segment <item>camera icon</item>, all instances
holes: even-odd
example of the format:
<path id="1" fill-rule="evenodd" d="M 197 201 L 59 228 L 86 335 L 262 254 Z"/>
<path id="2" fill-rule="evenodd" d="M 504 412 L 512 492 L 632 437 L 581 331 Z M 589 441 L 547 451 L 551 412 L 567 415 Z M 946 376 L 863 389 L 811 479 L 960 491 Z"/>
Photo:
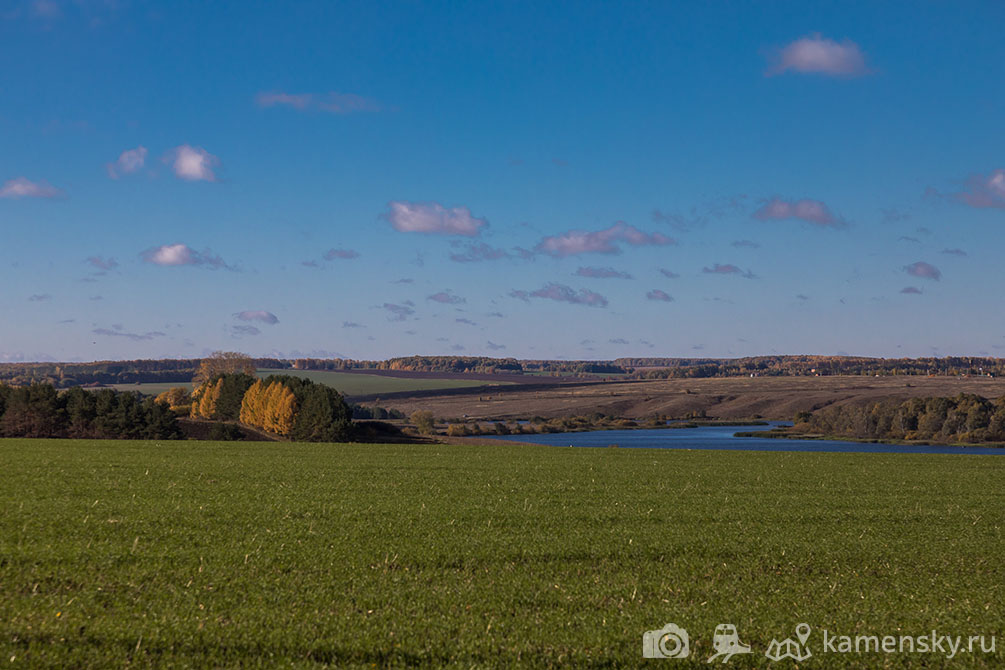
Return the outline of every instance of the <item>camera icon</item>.
<path id="1" fill-rule="evenodd" d="M 643 634 L 643 658 L 686 658 L 689 654 L 689 639 L 687 631 L 673 623 L 667 623 L 662 629 L 647 631 Z"/>

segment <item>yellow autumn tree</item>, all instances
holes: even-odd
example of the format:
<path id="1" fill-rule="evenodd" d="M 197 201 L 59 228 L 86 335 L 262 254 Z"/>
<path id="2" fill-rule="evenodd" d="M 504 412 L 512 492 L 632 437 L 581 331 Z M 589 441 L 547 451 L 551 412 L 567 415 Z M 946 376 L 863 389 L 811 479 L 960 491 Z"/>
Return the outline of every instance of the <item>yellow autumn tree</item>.
<path id="1" fill-rule="evenodd" d="M 157 402 L 167 403 L 172 410 L 190 404 L 192 400 L 190 393 L 185 387 L 175 387 L 163 392 L 156 397 Z"/>
<path id="2" fill-rule="evenodd" d="M 205 419 L 212 419 L 216 410 L 216 405 L 220 395 L 222 384 L 222 379 L 213 384 L 205 384 L 202 392 L 199 396 L 198 402 L 193 404 L 193 412 L 198 406 L 198 416 Z"/>
<path id="3" fill-rule="evenodd" d="M 202 359 L 193 379 L 193 384 L 200 385 L 217 375 L 243 372 L 250 375 L 255 374 L 255 367 L 253 359 L 244 353 L 216 351 L 207 358 Z"/>
<path id="4" fill-rule="evenodd" d="M 264 386 L 262 380 L 257 380 L 246 392 L 243 398 L 240 414 L 240 422 L 254 426 L 261 427 L 264 423 L 264 416 L 262 399 L 264 394 Z"/>
<path id="5" fill-rule="evenodd" d="M 279 382 L 273 382 L 268 389 L 267 396 L 266 415 L 267 419 L 265 429 L 281 435 L 287 435 L 292 429 L 296 413 L 296 401 L 293 392 L 286 386 Z"/>
<path id="6" fill-rule="evenodd" d="M 276 407 L 276 398 L 279 390 L 276 383 L 272 382 L 265 387 L 262 398 L 262 404 L 263 414 L 261 427 L 270 432 L 275 432 L 274 427 L 276 420 L 274 415 Z"/>
<path id="7" fill-rule="evenodd" d="M 202 384 L 194 389 L 191 395 L 191 402 L 189 414 L 191 418 L 199 418 L 200 414 L 199 413 L 200 398 L 205 389 L 206 384 Z"/>
<path id="8" fill-rule="evenodd" d="M 243 399 L 240 415 L 241 422 L 281 435 L 288 435 L 293 427 L 297 410 L 296 398 L 291 389 L 279 381 L 274 381 L 266 385 L 259 379 L 246 392 Z"/>

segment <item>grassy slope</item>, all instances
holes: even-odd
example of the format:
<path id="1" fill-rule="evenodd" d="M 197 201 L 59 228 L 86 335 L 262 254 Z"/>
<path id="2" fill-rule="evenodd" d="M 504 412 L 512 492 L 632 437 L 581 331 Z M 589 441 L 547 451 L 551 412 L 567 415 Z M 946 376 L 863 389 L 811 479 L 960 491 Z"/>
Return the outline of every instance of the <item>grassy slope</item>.
<path id="1" fill-rule="evenodd" d="M 491 394 L 424 395 L 418 398 L 396 398 L 385 403 L 408 414 L 417 409 L 429 410 L 439 417 L 468 416 L 478 418 L 529 418 L 535 415 L 546 417 L 584 415 L 599 412 L 619 417 L 642 419 L 658 414 L 684 418 L 704 411 L 711 417 L 730 419 L 761 417 L 772 420 L 791 420 L 796 413 L 833 405 L 862 404 L 894 398 L 953 396 L 963 393 L 976 393 L 990 399 L 1005 395 L 1005 378 L 887 377 L 835 376 L 831 377 L 748 377 L 638 381 L 618 381 L 554 387 L 545 389 L 516 385 L 493 390 Z"/>
<path id="2" fill-rule="evenodd" d="M 763 653 L 772 637 L 788 636 L 800 620 L 814 624 L 812 667 L 912 667 L 918 656 L 829 656 L 821 653 L 818 626 L 845 633 L 1005 634 L 1003 458 L 993 457 L 574 449 L 548 447 L 171 443 L 0 440 L 0 658 L 8 667 L 211 666 L 522 666 L 638 667 L 642 632 L 673 620 L 692 632 L 692 658 L 672 667 L 707 667 L 712 629 L 723 621 L 737 624 L 742 640 Z M 957 658 L 953 666 L 999 667 L 1004 659 L 1001 638 L 997 657 Z M 761 654 L 733 658 L 730 667 L 765 667 Z"/>
<path id="3" fill-rule="evenodd" d="M 332 371 L 310 370 L 275 370 L 259 369 L 258 376 L 265 377 L 271 374 L 281 374 L 307 378 L 317 383 L 326 384 L 349 396 L 366 395 L 407 391 L 417 391 L 485 386 L 488 382 L 475 380 L 392 377 Z"/>
<path id="4" fill-rule="evenodd" d="M 366 395 L 407 391 L 417 391 L 484 386 L 490 382 L 478 380 L 392 377 L 331 371 L 295 370 L 288 369 L 276 370 L 262 369 L 257 372 L 259 377 L 266 377 L 272 374 L 281 374 L 308 378 L 316 382 L 326 384 L 349 396 Z M 173 387 L 180 386 L 192 389 L 192 384 L 179 382 L 175 383 L 118 384 L 109 386 L 120 391 L 138 391 L 142 393 L 156 395 Z"/>

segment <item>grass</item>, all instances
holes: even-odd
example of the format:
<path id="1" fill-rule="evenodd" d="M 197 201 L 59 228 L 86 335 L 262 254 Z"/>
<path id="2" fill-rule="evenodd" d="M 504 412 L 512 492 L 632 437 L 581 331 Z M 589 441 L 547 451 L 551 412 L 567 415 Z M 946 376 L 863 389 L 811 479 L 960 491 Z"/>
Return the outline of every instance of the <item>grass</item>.
<path id="1" fill-rule="evenodd" d="M 798 621 L 812 624 L 810 667 L 1002 667 L 1005 612 L 1004 459 L 998 457 L 578 449 L 526 446 L 330 445 L 182 442 L 41 441 L 0 439 L 0 662 L 11 668 L 114 667 L 706 667 L 714 626 L 732 622 L 757 654 L 733 657 L 730 667 L 766 667 L 764 652 L 772 638 L 791 636 Z M 997 634 L 998 654 L 940 655 L 823 654 L 820 627 L 837 634 Z M 642 662 L 641 633 L 672 621 L 690 630 L 692 655 L 688 660 Z"/>
<path id="2" fill-rule="evenodd" d="M 393 377 L 355 373 L 315 370 L 296 370 L 288 369 L 280 370 L 260 369 L 257 373 L 259 377 L 266 377 L 271 374 L 282 374 L 310 379 L 315 382 L 328 385 L 348 396 L 370 395 L 409 391 L 417 391 L 475 387 L 489 385 L 486 381 L 447 378 L 443 379 L 411 377 Z"/>
<path id="3" fill-rule="evenodd" d="M 485 386 L 488 382 L 476 380 L 395 377 L 328 371 L 281 369 L 258 369 L 257 375 L 264 378 L 272 374 L 281 374 L 307 378 L 318 383 L 326 384 L 349 396 L 369 395 L 407 391 L 433 390 Z M 171 388 L 181 386 L 191 390 L 192 384 L 184 382 L 168 383 L 114 384 L 108 386 L 119 391 L 138 391 L 145 394 L 156 395 Z"/>

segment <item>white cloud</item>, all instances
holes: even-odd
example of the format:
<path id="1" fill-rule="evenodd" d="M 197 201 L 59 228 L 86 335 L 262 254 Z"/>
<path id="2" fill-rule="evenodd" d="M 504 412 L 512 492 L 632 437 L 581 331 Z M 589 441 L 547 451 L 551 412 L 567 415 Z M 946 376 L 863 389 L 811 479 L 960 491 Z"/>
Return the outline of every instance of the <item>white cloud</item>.
<path id="1" fill-rule="evenodd" d="M 257 321 L 271 325 L 278 324 L 279 320 L 273 313 L 263 310 L 247 310 L 234 314 L 235 318 L 244 321 Z"/>
<path id="2" fill-rule="evenodd" d="M 173 244 L 154 247 L 143 252 L 141 256 L 144 261 L 153 264 L 163 266 L 184 266 L 188 265 L 205 266 L 215 269 L 231 269 L 220 256 L 213 254 L 209 249 L 202 252 L 196 251 L 184 244 Z"/>
<path id="3" fill-rule="evenodd" d="M 822 227 L 838 228 L 847 225 L 845 221 L 832 213 L 824 202 L 810 199 L 786 200 L 776 197 L 769 200 L 753 214 L 754 218 L 762 220 L 775 220 L 796 219 Z"/>
<path id="4" fill-rule="evenodd" d="M 99 256 L 91 256 L 86 259 L 87 263 L 101 272 L 106 272 L 115 268 L 120 264 L 112 257 L 106 258 Z"/>
<path id="5" fill-rule="evenodd" d="M 232 336 L 236 338 L 244 336 L 255 336 L 260 334 L 262 332 L 257 327 L 250 325 L 235 325 L 231 327 Z"/>
<path id="6" fill-rule="evenodd" d="M 220 159 L 200 147 L 195 147 L 185 144 L 177 147 L 168 153 L 165 160 L 170 163 L 175 174 L 178 178 L 190 181 L 216 181 L 214 170 L 220 163 Z"/>
<path id="7" fill-rule="evenodd" d="M 968 185 L 969 190 L 958 194 L 957 197 L 963 202 L 973 207 L 980 208 L 1005 208 L 1005 169 L 995 169 L 987 175 L 976 175 L 970 178 Z"/>
<path id="8" fill-rule="evenodd" d="M 745 278 L 752 279 L 757 277 L 749 270 L 745 271 L 738 267 L 732 264 L 724 264 L 716 263 L 710 267 L 709 266 L 703 267 L 702 272 L 706 274 L 733 275 L 741 276 Z"/>
<path id="9" fill-rule="evenodd" d="M 608 228 L 598 231 L 571 230 L 562 234 L 543 238 L 534 249 L 538 252 L 557 257 L 563 257 L 588 253 L 618 254 L 621 250 L 617 242 L 624 242 L 634 246 L 652 246 L 674 245 L 677 241 L 660 233 L 647 234 L 633 226 L 618 222 Z"/>
<path id="10" fill-rule="evenodd" d="M 453 294 L 449 291 L 442 291 L 431 295 L 427 297 L 427 300 L 433 301 L 445 304 L 459 304 L 467 302 L 464 298 Z"/>
<path id="11" fill-rule="evenodd" d="M 478 235 L 483 227 L 488 225 L 487 220 L 473 216 L 467 207 L 446 208 L 437 202 L 417 203 L 402 201 L 391 201 L 388 205 L 390 211 L 384 215 L 395 229 L 401 232 L 412 232 L 429 234 L 454 235 L 472 237 Z"/>
<path id="12" fill-rule="evenodd" d="M 467 243 L 465 250 L 461 252 L 450 253 L 449 257 L 452 261 L 459 262 L 474 262 L 494 260 L 509 257 L 508 251 L 498 248 L 494 248 L 484 243 Z M 460 247 L 461 243 L 455 241 L 451 246 Z"/>
<path id="13" fill-rule="evenodd" d="M 160 337 L 164 337 L 165 333 L 158 331 L 150 331 L 143 333 L 135 333 L 123 331 L 121 326 L 117 326 L 113 329 L 103 328 L 94 328 L 91 332 L 95 334 L 110 337 L 120 337 L 135 341 L 148 341 Z"/>
<path id="14" fill-rule="evenodd" d="M 415 310 L 407 302 L 404 304 L 384 303 L 381 307 L 390 313 L 388 320 L 395 321 L 403 321 L 414 314 Z"/>
<path id="15" fill-rule="evenodd" d="M 337 114 L 343 114 L 380 111 L 381 106 L 377 101 L 356 94 L 332 92 L 321 94 L 306 93 L 294 94 L 276 91 L 259 93 L 256 97 L 256 103 L 262 107 L 286 106 L 302 111 L 314 110 Z"/>
<path id="16" fill-rule="evenodd" d="M 595 292 L 585 289 L 576 290 L 566 285 L 550 282 L 545 286 L 534 291 L 514 290 L 510 292 L 509 296 L 527 301 L 531 298 L 539 298 L 574 304 L 596 307 L 607 307 L 609 301 L 603 296 Z"/>
<path id="17" fill-rule="evenodd" d="M 134 149 L 123 151 L 115 162 L 106 164 L 106 169 L 110 178 L 116 179 L 123 175 L 135 173 L 140 170 L 144 165 L 148 151 L 144 146 L 139 146 Z"/>
<path id="18" fill-rule="evenodd" d="M 936 267 L 924 261 L 919 261 L 904 267 L 904 271 L 908 274 L 916 277 L 930 280 L 939 281 L 942 275 L 941 271 Z"/>
<path id="19" fill-rule="evenodd" d="M 18 177 L 6 181 L 0 188 L 0 198 L 9 198 L 13 199 L 24 198 L 55 198 L 62 195 L 63 192 L 44 181 L 37 182 L 33 182 L 24 177 Z"/>
<path id="20" fill-rule="evenodd" d="M 188 265 L 195 264 L 195 259 L 193 250 L 186 245 L 182 244 L 175 244 L 173 245 L 164 245 L 144 252 L 143 256 L 144 260 L 150 263 L 166 266 Z"/>
<path id="21" fill-rule="evenodd" d="M 338 259 L 349 260 L 357 258 L 361 255 L 357 251 L 349 249 L 341 249 L 331 248 L 323 256 L 325 260 L 333 260 Z"/>
<path id="22" fill-rule="evenodd" d="M 775 62 L 766 73 L 769 77 L 790 71 L 801 73 L 823 74 L 832 76 L 853 77 L 868 74 L 864 56 L 858 44 L 846 39 L 842 43 L 814 34 L 794 41 L 783 48 L 775 55 Z"/>
<path id="23" fill-rule="evenodd" d="M 630 279 L 634 279 L 630 273 L 616 270 L 610 267 L 579 267 L 575 275 L 580 277 L 607 279 L 607 278 Z"/>

